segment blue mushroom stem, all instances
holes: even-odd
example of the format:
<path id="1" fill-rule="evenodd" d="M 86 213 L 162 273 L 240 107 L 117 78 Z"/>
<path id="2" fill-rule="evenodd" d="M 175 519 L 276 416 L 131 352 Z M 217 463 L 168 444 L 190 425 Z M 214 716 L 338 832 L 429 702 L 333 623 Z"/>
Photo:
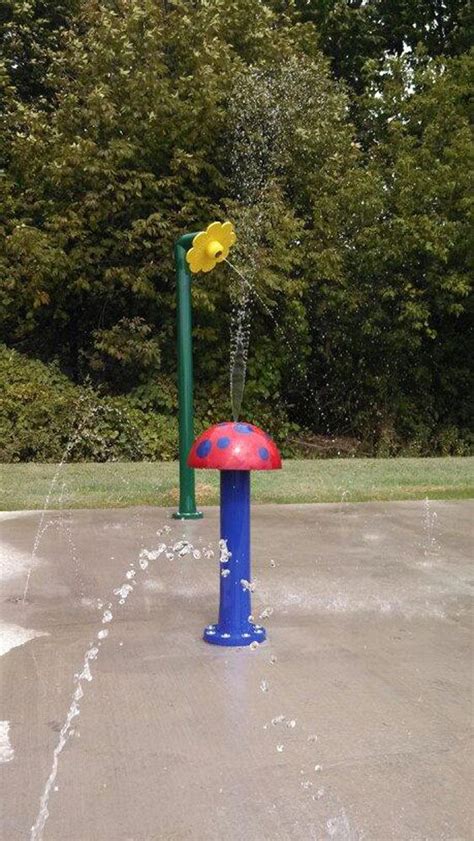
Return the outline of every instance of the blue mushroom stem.
<path id="1" fill-rule="evenodd" d="M 225 541 L 226 551 L 222 553 L 220 565 L 220 599 L 218 624 L 207 626 L 204 632 L 204 639 L 209 643 L 226 646 L 246 646 L 254 641 L 261 642 L 265 639 L 265 629 L 248 620 L 251 613 L 251 593 L 249 587 L 251 580 L 250 541 L 250 470 L 221 470 L 220 529 L 221 540 Z"/>

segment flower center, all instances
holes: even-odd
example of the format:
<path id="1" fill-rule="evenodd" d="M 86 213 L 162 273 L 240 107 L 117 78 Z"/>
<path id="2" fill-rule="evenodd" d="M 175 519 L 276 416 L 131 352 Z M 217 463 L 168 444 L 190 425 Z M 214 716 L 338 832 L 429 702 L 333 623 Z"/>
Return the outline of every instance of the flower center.
<path id="1" fill-rule="evenodd" d="M 223 253 L 223 247 L 221 243 L 216 240 L 213 240 L 207 244 L 206 248 L 206 252 L 209 257 L 215 259 L 219 258 Z"/>

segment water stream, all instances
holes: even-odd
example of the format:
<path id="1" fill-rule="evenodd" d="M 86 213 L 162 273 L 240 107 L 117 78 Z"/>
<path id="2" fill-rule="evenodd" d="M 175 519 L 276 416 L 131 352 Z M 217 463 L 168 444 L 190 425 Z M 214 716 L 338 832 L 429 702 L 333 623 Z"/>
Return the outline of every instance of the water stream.
<path id="1" fill-rule="evenodd" d="M 230 261 L 226 260 L 227 264 L 237 275 L 239 279 L 239 287 L 237 291 L 237 300 L 232 315 L 232 323 L 230 347 L 230 390 L 232 417 L 236 423 L 239 419 L 243 398 L 245 384 L 250 335 L 249 289 L 251 289 L 251 284 L 244 276 Z"/>
<path id="2" fill-rule="evenodd" d="M 245 385 L 250 339 L 251 323 L 251 304 L 252 298 L 256 299 L 265 313 L 271 320 L 277 336 L 286 347 L 290 355 L 294 360 L 294 366 L 303 381 L 305 390 L 305 398 L 317 403 L 317 395 L 308 378 L 308 374 L 299 356 L 296 342 L 291 342 L 279 323 L 275 315 L 258 291 L 254 283 L 232 262 L 226 259 L 226 263 L 239 279 L 239 295 L 232 321 L 231 338 L 230 369 L 230 389 L 232 413 L 235 422 L 239 419 L 242 404 Z"/>
<path id="3" fill-rule="evenodd" d="M 54 474 L 49 487 L 48 492 L 44 501 L 36 534 L 34 539 L 30 563 L 26 577 L 22 600 L 23 607 L 25 606 L 29 588 L 31 573 L 37 559 L 38 552 L 40 543 L 43 536 L 50 524 L 45 522 L 46 515 L 49 510 L 51 498 L 61 473 L 63 467 L 67 461 L 69 455 L 80 439 L 81 433 L 86 423 L 94 414 L 97 410 L 97 407 L 90 407 L 83 416 L 77 427 L 67 443 L 60 461 Z M 64 493 L 64 486 L 61 492 L 61 497 Z"/>
<path id="4" fill-rule="evenodd" d="M 75 723 L 81 712 L 81 703 L 94 677 L 94 666 L 98 660 L 103 646 L 109 638 L 117 614 L 135 589 L 140 580 L 147 572 L 150 562 L 155 562 L 162 556 L 170 561 L 187 557 L 199 560 L 203 557 L 210 558 L 215 554 L 211 545 L 199 548 L 184 538 L 168 544 L 161 541 L 155 549 L 141 549 L 135 560 L 130 563 L 121 582 L 113 589 L 109 602 L 97 601 L 98 608 L 101 612 L 101 628 L 96 632 L 95 639 L 89 645 L 84 654 L 80 669 L 73 676 L 73 690 L 68 710 L 59 734 L 59 740 L 54 750 L 50 772 L 41 796 L 38 812 L 30 833 L 30 841 L 42 841 L 46 823 L 49 817 L 49 804 L 52 793 L 56 790 L 55 784 L 59 768 L 60 756 L 69 739 L 75 734 Z M 171 527 L 166 525 L 156 532 L 158 537 L 171 531 Z"/>

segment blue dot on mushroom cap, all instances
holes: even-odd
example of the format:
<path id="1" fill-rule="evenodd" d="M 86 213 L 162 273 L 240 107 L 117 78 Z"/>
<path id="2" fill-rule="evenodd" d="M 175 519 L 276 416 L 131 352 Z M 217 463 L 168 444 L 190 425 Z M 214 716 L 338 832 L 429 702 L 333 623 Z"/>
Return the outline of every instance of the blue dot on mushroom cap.
<path id="1" fill-rule="evenodd" d="M 217 441 L 217 447 L 220 449 L 224 449 L 228 447 L 230 443 L 230 438 L 227 436 L 222 436 L 224 437 L 220 437 Z"/>
<path id="2" fill-rule="evenodd" d="M 265 447 L 260 447 L 259 449 L 259 453 L 260 457 L 264 460 L 267 460 L 269 457 L 269 452 L 267 448 Z"/>
<path id="3" fill-rule="evenodd" d="M 211 441 L 207 440 L 203 440 L 198 446 L 196 450 L 197 455 L 202 458 L 206 457 L 209 453 L 211 451 L 212 445 Z"/>
<path id="4" fill-rule="evenodd" d="M 252 429 L 248 424 L 240 423 L 235 423 L 234 426 L 235 431 L 243 434 L 247 434 L 252 433 Z"/>

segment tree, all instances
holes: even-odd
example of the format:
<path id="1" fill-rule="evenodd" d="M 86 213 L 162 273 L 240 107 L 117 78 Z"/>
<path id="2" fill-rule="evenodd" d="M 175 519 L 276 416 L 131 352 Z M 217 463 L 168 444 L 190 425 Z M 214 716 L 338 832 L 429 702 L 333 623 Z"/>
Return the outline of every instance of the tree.
<path id="1" fill-rule="evenodd" d="M 408 50 L 414 52 L 421 47 L 425 53 L 431 57 L 456 55 L 465 51 L 472 45 L 473 25 L 473 12 L 471 3 L 464 0 L 401 0 L 395 3 L 391 0 L 296 0 L 296 10 L 301 20 L 312 22 L 317 29 L 320 47 L 330 57 L 335 75 L 345 81 L 355 93 L 360 94 L 365 88 L 364 68 L 367 61 L 375 61 L 381 66 L 388 55 L 399 56 Z"/>
<path id="2" fill-rule="evenodd" d="M 79 6 L 78 0 L 63 0 L 53 3 L 36 0 L 24 0 L 17 2 L 8 1 L 1 4 L 0 13 L 0 53 L 4 70 L 19 99 L 25 102 L 29 102 L 47 99 L 51 92 L 47 81 L 48 71 L 56 55 L 61 49 L 63 37 L 77 13 Z"/>
<path id="3" fill-rule="evenodd" d="M 90 378 L 108 392 L 125 392 L 144 409 L 175 411 L 175 285 L 172 247 L 177 236 L 228 216 L 237 224 L 240 245 L 233 255 L 245 279 L 237 282 L 226 266 L 193 281 L 197 401 L 200 417 L 222 416 L 228 393 L 228 338 L 235 304 L 246 344 L 248 307 L 253 303 L 245 413 L 285 433 L 293 422 L 317 432 L 349 432 L 396 450 L 410 439 L 426 450 L 441 433 L 457 446 L 452 428 L 469 427 L 467 326 L 469 315 L 469 182 L 471 143 L 467 102 L 473 60 L 461 51 L 468 29 L 468 13 L 459 3 L 321 2 L 230 0 L 207 2 L 139 0 L 85 0 L 78 8 L 64 3 L 53 12 L 37 4 L 10 5 L 10 25 L 3 28 L 7 58 L 0 70 L 2 92 L 0 286 L 2 337 L 8 346 L 47 361 L 54 359 L 77 382 Z M 38 54 L 38 73 L 28 84 L 28 63 Z"/>
<path id="4" fill-rule="evenodd" d="M 47 84 L 54 93 L 52 112 L 37 102 L 22 106 L 19 128 L 10 146 L 9 199 L 14 210 L 6 216 L 2 259 L 5 295 L 5 340 L 46 359 L 58 356 L 65 370 L 77 379 L 103 371 L 107 354 L 117 362 L 114 337 L 121 335 L 124 365 L 131 363 L 127 353 L 143 333 L 124 334 L 139 322 L 148 331 L 165 366 L 174 368 L 174 282 L 171 247 L 179 233 L 199 227 L 231 208 L 237 223 L 245 223 L 247 204 L 239 199 L 233 179 L 235 145 L 229 120 L 229 100 L 236 95 L 236 79 L 245 80 L 249 96 L 258 83 L 254 74 L 267 74 L 270 96 L 274 85 L 280 108 L 286 103 L 282 84 L 291 85 L 295 100 L 306 89 L 298 113 L 288 114 L 286 129 L 295 128 L 291 142 L 296 156 L 317 169 L 332 146 L 350 146 L 350 133 L 344 125 L 345 98 L 329 78 L 326 63 L 303 28 L 249 0 L 203 4 L 194 9 L 184 2 L 168 3 L 168 11 L 151 0 L 127 0 L 111 4 L 88 2 L 64 37 L 64 50 L 57 54 L 47 74 Z M 270 301 L 291 291 L 293 257 L 288 261 L 289 247 L 301 225 L 293 215 L 291 196 L 303 179 L 295 164 L 281 159 L 267 185 L 267 222 L 260 220 L 259 271 L 260 292 Z M 228 308 L 228 298 L 218 273 L 194 283 L 197 332 L 201 350 L 197 357 L 197 373 L 207 390 L 216 382 L 221 391 L 227 378 L 227 322 L 219 315 Z M 333 191 L 335 177 L 329 172 L 318 177 L 320 193 Z M 278 81 L 281 66 L 291 70 L 286 79 Z M 120 386 L 128 391 L 133 383 L 124 375 Z"/>
<path id="5" fill-rule="evenodd" d="M 472 193 L 467 175 L 472 169 L 472 137 L 465 103 L 472 83 L 472 58 L 466 56 L 449 60 L 426 61 L 414 71 L 406 59 L 392 59 L 386 64 L 383 84 L 375 86 L 368 108 L 377 124 L 379 141 L 369 152 L 364 182 L 346 196 L 346 207 L 350 210 L 341 233 L 347 245 L 338 285 L 327 283 L 315 302 L 318 323 L 323 319 L 327 345 L 319 344 L 315 362 L 326 384 L 327 403 L 332 406 L 331 425 L 342 421 L 345 408 L 348 429 L 357 429 L 377 438 L 383 433 L 396 447 L 399 440 L 426 442 L 435 428 L 458 424 L 468 430 L 471 420 L 469 359 L 472 354 L 470 325 L 472 316 Z M 348 383 L 345 395 L 339 387 L 342 378 Z"/>

